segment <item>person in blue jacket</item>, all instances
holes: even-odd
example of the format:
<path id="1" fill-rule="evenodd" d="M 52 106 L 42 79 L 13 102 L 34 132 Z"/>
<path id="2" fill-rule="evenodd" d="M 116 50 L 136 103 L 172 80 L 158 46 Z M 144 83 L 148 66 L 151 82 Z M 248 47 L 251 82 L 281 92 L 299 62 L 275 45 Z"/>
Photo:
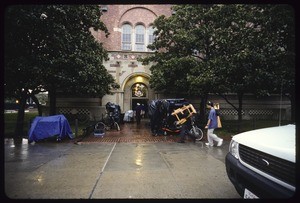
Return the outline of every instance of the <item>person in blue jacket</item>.
<path id="1" fill-rule="evenodd" d="M 204 127 L 207 128 L 207 138 L 208 142 L 204 144 L 206 144 L 208 146 L 214 146 L 214 142 L 212 141 L 216 141 L 217 142 L 217 146 L 221 146 L 223 142 L 223 139 L 218 137 L 214 132 L 215 128 L 217 128 L 218 125 L 217 120 L 217 114 L 215 108 L 214 110 L 214 106 L 213 102 L 209 101 L 207 103 L 207 108 L 210 108 L 210 112 L 209 113 L 207 125 Z"/>

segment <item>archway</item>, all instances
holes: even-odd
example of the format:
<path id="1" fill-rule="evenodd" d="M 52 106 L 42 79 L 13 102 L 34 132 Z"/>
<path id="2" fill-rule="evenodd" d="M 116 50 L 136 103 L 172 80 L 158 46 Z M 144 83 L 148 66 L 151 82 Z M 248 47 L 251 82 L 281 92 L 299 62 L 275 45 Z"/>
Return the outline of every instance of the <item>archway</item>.
<path id="1" fill-rule="evenodd" d="M 154 91 L 150 88 L 149 81 L 150 76 L 145 74 L 146 73 L 136 73 L 127 77 L 127 78 L 124 82 L 122 88 L 124 93 L 123 100 L 123 106 L 124 112 L 128 111 L 129 110 L 133 110 L 137 103 L 147 105 L 149 100 L 155 99 L 154 98 Z M 139 88 L 142 88 L 139 93 Z"/>

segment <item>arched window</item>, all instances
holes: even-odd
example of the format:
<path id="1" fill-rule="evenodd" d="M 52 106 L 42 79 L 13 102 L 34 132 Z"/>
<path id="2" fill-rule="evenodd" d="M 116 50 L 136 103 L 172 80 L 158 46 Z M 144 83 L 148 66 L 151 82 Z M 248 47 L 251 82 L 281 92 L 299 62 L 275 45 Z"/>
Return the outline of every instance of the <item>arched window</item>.
<path id="1" fill-rule="evenodd" d="M 155 38 L 154 33 L 154 29 L 151 25 L 148 29 L 148 44 L 152 44 L 153 43 Z M 149 49 L 148 49 L 148 51 L 153 51 Z"/>
<path id="2" fill-rule="evenodd" d="M 135 50 L 138 51 L 145 51 L 145 38 L 144 40 L 145 32 L 145 27 L 142 25 L 137 25 L 135 29 Z"/>
<path id="3" fill-rule="evenodd" d="M 135 83 L 132 87 L 132 97 L 147 97 L 147 87 L 142 83 Z"/>
<path id="4" fill-rule="evenodd" d="M 131 35 L 132 29 L 131 25 L 127 24 L 124 24 L 122 27 L 122 50 L 131 50 Z"/>

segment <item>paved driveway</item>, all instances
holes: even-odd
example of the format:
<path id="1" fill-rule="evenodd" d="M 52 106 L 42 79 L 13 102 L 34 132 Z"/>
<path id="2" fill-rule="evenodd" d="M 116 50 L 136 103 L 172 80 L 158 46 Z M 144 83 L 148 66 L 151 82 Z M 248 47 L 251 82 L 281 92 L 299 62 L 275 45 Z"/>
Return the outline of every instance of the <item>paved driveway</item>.
<path id="1" fill-rule="evenodd" d="M 182 199 L 194 198 L 199 199 L 207 198 L 214 199 L 240 198 L 227 176 L 224 162 L 228 147 L 229 141 L 225 141 L 221 147 L 206 147 L 202 141 L 196 143 L 156 142 L 121 143 L 115 142 L 104 143 L 90 142 L 83 142 L 76 144 L 72 142 L 54 143 L 47 142 L 28 144 L 26 139 L 23 139 L 23 143 L 15 144 L 12 139 L 5 139 L 4 148 L 4 187 L 5 193 L 8 198 L 19 199 L 117 199 L 142 199 L 146 198 L 163 199 L 177 198 Z"/>

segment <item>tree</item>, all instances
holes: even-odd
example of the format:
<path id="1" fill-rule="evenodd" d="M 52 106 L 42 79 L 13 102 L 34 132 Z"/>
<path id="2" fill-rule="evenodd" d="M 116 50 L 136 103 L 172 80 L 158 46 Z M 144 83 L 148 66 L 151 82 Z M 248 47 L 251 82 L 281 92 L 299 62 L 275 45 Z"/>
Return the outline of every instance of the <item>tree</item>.
<path id="1" fill-rule="evenodd" d="M 103 61 L 108 59 L 107 52 L 103 49 L 102 44 L 97 42 L 91 34 L 90 29 L 99 30 L 103 30 L 108 36 L 108 32 L 105 26 L 100 20 L 101 13 L 98 6 L 87 5 L 89 6 L 47 6 L 43 12 L 48 17 L 44 19 L 42 29 L 45 30 L 42 40 L 44 47 L 40 50 L 44 53 L 41 59 L 46 62 L 45 66 L 48 71 L 44 76 L 44 81 L 46 81 L 46 88 L 49 92 L 50 98 L 50 110 L 51 114 L 55 114 L 56 91 L 59 90 L 67 94 L 71 93 L 80 96 L 84 95 L 101 97 L 106 94 L 113 88 L 118 87 L 113 78 L 106 70 L 102 63 Z"/>
<path id="2" fill-rule="evenodd" d="M 118 86 L 114 81 L 113 77 L 108 73 L 102 63 L 107 57 L 107 52 L 103 48 L 101 43 L 97 42 L 91 34 L 90 29 L 98 31 L 104 31 L 107 35 L 109 34 L 105 26 L 100 20 L 101 12 L 98 6 L 94 5 L 78 5 L 74 6 L 66 5 L 31 5 L 29 6 L 12 6 L 7 8 L 5 15 L 5 90 L 6 96 L 13 96 L 20 99 L 20 105 L 16 130 L 18 136 L 23 130 L 23 124 L 25 103 L 27 98 L 43 90 L 48 91 L 50 96 L 50 115 L 55 114 L 56 102 L 56 93 L 58 89 L 63 92 L 72 93 L 73 95 L 96 96 L 101 97 L 106 94 L 110 93 L 111 89 Z"/>
<path id="3" fill-rule="evenodd" d="M 293 93 L 294 78 L 294 61 L 292 58 L 294 53 L 294 49 L 289 49 L 289 54 L 287 54 L 287 45 L 295 43 L 293 19 L 293 13 L 290 6 L 284 5 L 226 5 L 226 8 L 223 7 L 224 16 L 229 16 L 223 24 L 228 26 L 223 27 L 221 33 L 218 33 L 219 38 L 215 40 L 220 48 L 220 60 L 216 67 L 216 72 L 219 77 L 220 81 L 224 81 L 225 85 L 229 91 L 237 94 L 239 102 L 238 107 L 233 106 L 238 112 L 239 124 L 241 123 L 242 117 L 242 101 L 244 93 L 252 93 L 257 96 L 264 96 L 279 92 L 275 90 L 278 89 L 280 83 L 284 80 L 290 81 L 289 87 Z M 226 96 L 226 91 L 218 93 L 230 103 Z M 281 40 L 286 38 L 286 36 L 289 36 L 288 41 Z M 225 15 L 229 11 L 231 15 Z M 283 73 L 287 71 L 289 75 Z M 274 17 L 274 15 L 279 16 L 281 17 Z M 289 62 L 288 66 L 285 62 Z"/>
<path id="4" fill-rule="evenodd" d="M 30 41 L 31 33 L 33 33 L 34 25 L 35 23 L 32 19 L 32 15 L 24 9 L 20 7 L 16 6 L 7 8 L 5 15 L 5 67 L 4 72 L 5 76 L 4 80 L 5 90 L 5 97 L 9 97 L 16 98 L 19 102 L 19 108 L 17 120 L 16 131 L 15 135 L 21 135 L 23 131 L 24 119 L 24 112 L 26 101 L 29 97 L 31 89 L 32 91 L 33 94 L 36 90 L 38 93 L 41 84 L 38 76 L 38 72 L 35 71 L 35 63 L 34 65 L 35 54 L 32 48 L 32 42 Z M 34 80 L 30 79 L 32 78 L 37 78 Z"/>
<path id="5" fill-rule="evenodd" d="M 176 14 L 168 18 L 161 16 L 154 23 L 157 38 L 149 48 L 156 50 L 152 56 L 143 59 L 144 63 L 155 62 L 151 69 L 152 70 L 151 85 L 157 90 L 164 90 L 168 92 L 181 92 L 180 84 L 186 88 L 185 92 L 195 95 L 201 96 L 203 104 L 208 93 L 215 93 L 221 96 L 238 111 L 239 124 L 242 118 L 242 106 L 244 93 L 253 93 L 256 95 L 266 95 L 274 92 L 275 85 L 278 88 L 278 83 L 273 84 L 274 78 L 282 78 L 278 73 L 289 72 L 291 76 L 287 76 L 285 81 L 290 81 L 292 75 L 289 71 L 293 66 L 293 61 L 284 56 L 286 52 L 279 51 L 287 44 L 293 44 L 294 40 L 292 33 L 292 16 L 285 6 L 277 5 L 253 5 L 231 4 L 229 5 L 183 5 L 172 7 Z M 269 15 L 276 10 L 288 16 L 278 24 L 275 24 L 279 17 L 275 18 Z M 238 106 L 229 101 L 226 96 L 229 93 L 236 93 L 238 97 Z M 286 62 L 290 62 L 289 68 L 276 65 L 281 63 L 278 60 L 278 56 L 282 56 Z M 281 40 L 284 36 L 289 36 L 289 42 Z M 293 50 L 289 49 L 290 56 L 292 56 Z M 181 61 L 185 61 L 184 66 Z"/>
<path id="6" fill-rule="evenodd" d="M 284 95 L 290 99 L 291 103 L 291 119 L 294 123 L 295 119 L 295 69 L 296 71 L 295 62 L 295 13 L 294 8 L 290 5 L 278 5 L 274 6 L 266 5 L 261 6 L 264 11 L 265 15 L 263 21 L 266 22 L 264 32 L 265 34 L 273 43 L 268 46 L 272 46 L 272 50 L 270 59 L 271 59 L 268 63 L 270 67 L 270 71 L 272 76 L 271 81 L 273 85 L 273 92 Z"/>

